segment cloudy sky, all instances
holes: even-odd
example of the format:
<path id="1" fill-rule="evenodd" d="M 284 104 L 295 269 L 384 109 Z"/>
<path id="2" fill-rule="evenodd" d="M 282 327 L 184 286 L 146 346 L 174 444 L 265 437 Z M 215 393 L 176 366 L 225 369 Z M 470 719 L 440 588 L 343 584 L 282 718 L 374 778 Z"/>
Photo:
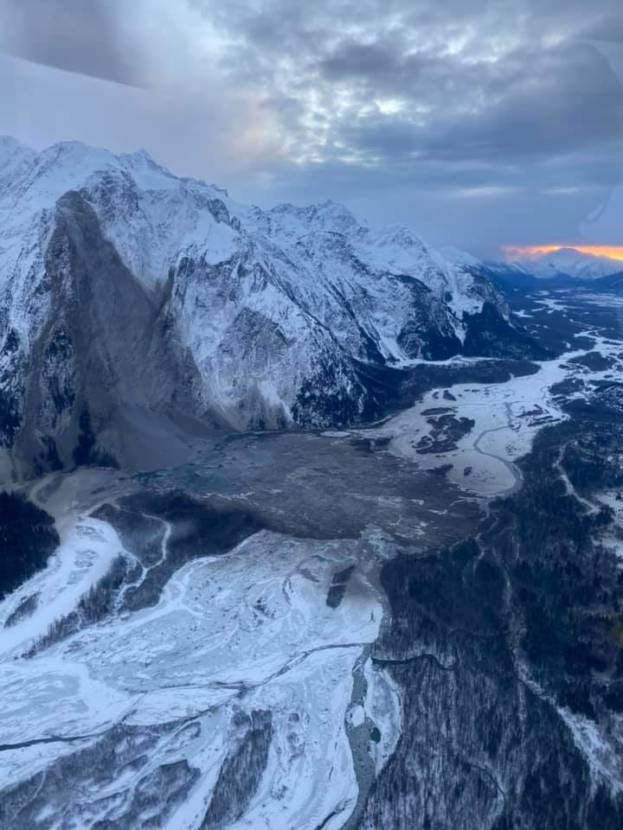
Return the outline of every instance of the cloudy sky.
<path id="1" fill-rule="evenodd" d="M 623 245 L 623 6 L 616 0 L 257 0 L 0 0 L 0 130 L 39 148 L 62 139 L 78 139 L 120 151 L 143 147 L 176 172 L 203 178 L 228 188 L 233 197 L 267 206 L 284 200 L 302 203 L 333 197 L 373 224 L 404 222 L 434 243 L 452 244 L 489 256 L 500 246 L 565 242 Z"/>

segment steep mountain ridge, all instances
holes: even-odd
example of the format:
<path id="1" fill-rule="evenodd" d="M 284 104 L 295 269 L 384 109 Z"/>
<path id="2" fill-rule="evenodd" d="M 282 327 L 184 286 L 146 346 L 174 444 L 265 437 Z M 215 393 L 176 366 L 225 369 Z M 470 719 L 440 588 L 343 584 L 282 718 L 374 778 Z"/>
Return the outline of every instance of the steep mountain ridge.
<path id="1" fill-rule="evenodd" d="M 517 335 L 509 324 L 507 308 L 489 282 L 450 262 L 403 227 L 374 232 L 358 222 L 347 209 L 330 201 L 304 208 L 284 204 L 266 211 L 237 204 L 221 189 L 196 180 L 173 176 L 143 151 L 118 155 L 69 141 L 35 152 L 11 139 L 0 140 L 0 445 L 37 470 L 87 460 L 124 458 L 120 420 L 142 421 L 186 417 L 235 429 L 343 424 L 379 415 L 383 404 L 378 395 L 378 372 L 409 366 L 414 360 L 447 358 L 459 353 L 486 354 L 517 350 Z"/>

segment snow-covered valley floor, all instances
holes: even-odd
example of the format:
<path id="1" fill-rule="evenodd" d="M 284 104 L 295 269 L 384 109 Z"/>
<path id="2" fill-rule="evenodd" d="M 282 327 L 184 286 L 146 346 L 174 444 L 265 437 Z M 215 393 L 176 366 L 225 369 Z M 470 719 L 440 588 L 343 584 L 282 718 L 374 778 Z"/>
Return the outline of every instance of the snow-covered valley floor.
<path id="1" fill-rule="evenodd" d="M 378 636 L 384 605 L 374 575 L 384 555 L 383 539 L 373 533 L 359 540 L 324 542 L 298 540 L 261 530 L 225 554 L 195 559 L 177 570 L 165 585 L 157 605 L 132 613 L 115 614 L 39 651 L 31 649 L 54 620 L 71 611 L 117 557 L 133 558 L 111 525 L 70 508 L 56 519 L 63 528 L 62 545 L 46 567 L 1 604 L 3 622 L 27 597 L 37 594 L 39 611 L 1 630 L 3 711 L 0 716 L 0 780 L 14 784 L 2 801 L 2 827 L 89 827 L 108 820 L 112 826 L 190 828 L 217 825 L 276 828 L 342 826 L 358 799 L 357 769 L 346 731 L 351 702 L 382 736 L 374 751 L 387 755 L 399 732 L 399 703 L 385 672 L 371 665 L 365 650 Z M 84 488 L 89 472 L 65 477 L 47 505 L 72 504 L 71 491 Z M 361 700 L 353 699 L 353 672 L 359 660 L 367 682 Z M 342 573 L 343 595 L 328 603 L 331 585 L 339 585 Z"/>
<path id="2" fill-rule="evenodd" d="M 592 349 L 574 349 L 558 358 L 539 362 L 537 373 L 513 378 L 501 383 L 467 383 L 427 392 L 412 407 L 389 419 L 380 426 L 362 431 L 368 438 L 385 440 L 389 453 L 411 460 L 419 469 L 432 470 L 448 465 L 446 479 L 467 491 L 486 498 L 509 494 L 521 484 L 521 473 L 513 462 L 530 452 L 534 437 L 542 427 L 560 422 L 568 417 L 563 411 L 562 404 L 570 400 L 587 398 L 590 384 L 623 376 L 622 345 L 590 329 L 583 333 L 593 341 Z M 608 365 L 599 370 L 589 369 L 580 362 L 587 351 L 601 355 Z M 555 388 L 565 381 L 576 382 L 577 391 L 562 393 Z M 456 425 L 463 426 L 453 435 Z M 553 301 L 558 309 L 561 301 Z"/>

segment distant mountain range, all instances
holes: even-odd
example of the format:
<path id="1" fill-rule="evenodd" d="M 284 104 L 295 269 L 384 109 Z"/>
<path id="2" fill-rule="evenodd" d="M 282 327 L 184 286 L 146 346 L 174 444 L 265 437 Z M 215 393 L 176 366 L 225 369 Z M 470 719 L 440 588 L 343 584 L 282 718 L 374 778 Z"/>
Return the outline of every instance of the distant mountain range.
<path id="1" fill-rule="evenodd" d="M 608 292 L 617 292 L 623 289 L 623 262 L 611 258 L 583 253 L 571 248 L 565 248 L 537 257 L 531 257 L 521 261 L 482 260 L 458 249 L 447 247 L 441 249 L 444 255 L 458 267 L 465 269 L 474 276 L 488 280 L 503 291 L 509 288 L 536 288 L 545 284 L 551 287 L 577 288 Z"/>
<path id="2" fill-rule="evenodd" d="M 422 359 L 443 359 L 459 354 L 520 356 L 526 344 L 511 325 L 506 304 L 491 283 L 465 264 L 455 264 L 403 227 L 375 231 L 357 222 L 347 209 L 331 201 L 303 208 L 287 204 L 265 211 L 235 203 L 224 190 L 193 179 L 176 177 L 142 152 L 118 155 L 70 141 L 37 152 L 5 137 L 0 144 L 0 445 L 40 470 L 81 461 L 122 459 L 125 444 L 139 441 L 154 418 L 177 422 L 191 419 L 236 430 L 295 426 L 319 427 L 365 420 L 380 412 L 379 372 L 394 371 Z"/>
<path id="3" fill-rule="evenodd" d="M 623 263 L 608 257 L 585 253 L 572 248 L 562 248 L 556 251 L 550 252 L 533 259 L 511 263 L 509 267 L 530 275 L 543 279 L 562 277 L 586 280 L 592 280 L 610 276 L 623 270 Z"/>
<path id="4" fill-rule="evenodd" d="M 623 262 L 608 257 L 595 255 L 581 252 L 573 248 L 561 248 L 559 250 L 528 259 L 510 262 L 487 262 L 486 266 L 490 269 L 500 273 L 523 275 L 540 279 L 549 279 L 568 278 L 576 280 L 599 280 L 623 272 Z"/>

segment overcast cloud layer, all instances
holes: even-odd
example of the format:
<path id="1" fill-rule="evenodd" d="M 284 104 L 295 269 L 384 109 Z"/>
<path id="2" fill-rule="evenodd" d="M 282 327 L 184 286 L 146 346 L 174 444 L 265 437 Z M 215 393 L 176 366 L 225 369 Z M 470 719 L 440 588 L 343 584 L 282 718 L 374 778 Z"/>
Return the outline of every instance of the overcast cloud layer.
<path id="1" fill-rule="evenodd" d="M 225 3 L 203 0 L 0 0 L 2 106 L 0 129 L 36 146 L 71 137 L 123 151 L 142 146 L 177 172 L 198 176 L 228 187 L 235 197 L 267 205 L 284 200 L 307 202 L 330 197 L 342 201 L 373 223 L 403 222 L 430 239 L 490 255 L 498 245 L 561 242 L 623 243 L 623 202 L 618 185 L 623 176 L 623 11 L 619 0 L 478 0 L 229 0 Z"/>

